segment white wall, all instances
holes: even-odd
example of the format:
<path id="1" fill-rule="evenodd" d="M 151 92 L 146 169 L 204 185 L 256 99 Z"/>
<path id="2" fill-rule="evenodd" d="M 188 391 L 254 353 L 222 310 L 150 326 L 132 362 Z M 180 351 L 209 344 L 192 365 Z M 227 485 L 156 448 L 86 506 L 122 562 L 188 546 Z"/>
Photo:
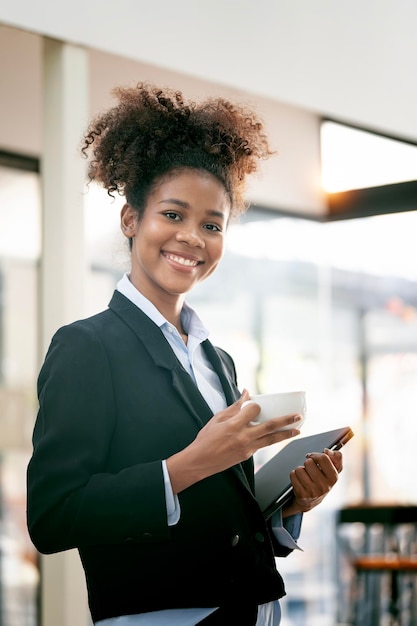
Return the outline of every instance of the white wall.
<path id="1" fill-rule="evenodd" d="M 41 87 L 42 75 L 42 40 L 39 36 L 13 29 L 0 26 L 0 82 L 1 88 L 0 111 L 0 149 L 13 151 L 31 156 L 39 156 L 42 148 L 42 91 Z"/>
<path id="2" fill-rule="evenodd" d="M 64 3 L 47 0 L 13 0 L 0 7 L 0 22 L 73 42 L 239 89 L 366 126 L 417 141 L 417 82 L 415 78 L 417 55 L 417 3 L 413 0 L 230 0 L 184 0 L 152 2 L 148 0 L 74 0 Z"/>

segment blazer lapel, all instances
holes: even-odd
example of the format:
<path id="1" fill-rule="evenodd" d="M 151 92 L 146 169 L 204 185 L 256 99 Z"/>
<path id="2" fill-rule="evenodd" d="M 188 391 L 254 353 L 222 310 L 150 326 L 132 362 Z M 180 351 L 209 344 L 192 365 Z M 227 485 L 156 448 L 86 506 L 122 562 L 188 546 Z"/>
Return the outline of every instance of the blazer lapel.
<path id="1" fill-rule="evenodd" d="M 172 377 L 173 387 L 184 403 L 189 411 L 197 422 L 200 429 L 214 415 L 188 373 L 176 359 L 177 363 L 171 371 Z"/>
<path id="2" fill-rule="evenodd" d="M 203 345 L 207 355 L 220 378 L 228 405 L 238 400 L 241 394 L 236 385 L 236 374 L 233 362 L 229 356 L 221 350 L 217 349 L 206 339 Z M 242 465 L 239 463 L 229 469 L 238 479 L 241 484 L 245 487 L 245 491 L 249 493 L 251 499 L 253 499 L 253 493 L 247 477 Z"/>
<path id="3" fill-rule="evenodd" d="M 169 371 L 172 377 L 173 388 L 179 396 L 200 429 L 212 416 L 212 412 L 194 382 L 178 360 L 159 327 L 140 309 L 121 293 L 115 290 L 108 307 L 123 320 L 140 339 L 156 366 Z"/>
<path id="4" fill-rule="evenodd" d="M 229 405 L 236 401 L 241 395 L 236 385 L 234 366 L 232 361 L 230 358 L 229 370 L 221 357 L 225 358 L 225 353 L 216 349 L 208 339 L 202 344 L 206 354 L 220 379 L 226 399 L 227 405 Z"/>

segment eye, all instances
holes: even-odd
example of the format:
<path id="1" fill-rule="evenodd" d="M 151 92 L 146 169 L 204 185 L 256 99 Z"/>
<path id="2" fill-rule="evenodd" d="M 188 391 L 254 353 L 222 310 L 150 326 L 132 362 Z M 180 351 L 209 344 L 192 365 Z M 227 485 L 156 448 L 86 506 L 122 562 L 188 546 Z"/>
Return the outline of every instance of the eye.
<path id="1" fill-rule="evenodd" d="M 219 226 L 215 224 L 210 223 L 205 225 L 204 224 L 204 228 L 210 231 L 215 232 L 222 232 L 222 228 Z"/>
<path id="2" fill-rule="evenodd" d="M 167 217 L 167 218 L 173 221 L 177 221 L 181 219 L 181 216 L 177 213 L 173 211 L 168 211 L 163 214 Z"/>

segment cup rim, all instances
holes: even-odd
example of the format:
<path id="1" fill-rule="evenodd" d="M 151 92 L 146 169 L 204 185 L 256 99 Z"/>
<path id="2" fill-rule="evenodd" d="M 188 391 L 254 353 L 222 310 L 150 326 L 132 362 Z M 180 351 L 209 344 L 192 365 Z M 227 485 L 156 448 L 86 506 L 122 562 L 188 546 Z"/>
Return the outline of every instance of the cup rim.
<path id="1" fill-rule="evenodd" d="M 285 396 L 296 395 L 304 395 L 307 393 L 304 391 L 286 391 L 282 392 L 278 392 L 264 393 L 254 394 L 249 397 L 252 401 L 254 398 L 265 397 Z"/>

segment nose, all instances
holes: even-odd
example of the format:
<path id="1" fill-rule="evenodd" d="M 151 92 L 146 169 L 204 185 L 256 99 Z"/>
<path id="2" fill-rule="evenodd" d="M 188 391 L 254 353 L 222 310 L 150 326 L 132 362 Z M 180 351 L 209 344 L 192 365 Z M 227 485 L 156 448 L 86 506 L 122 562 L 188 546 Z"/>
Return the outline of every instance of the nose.
<path id="1" fill-rule="evenodd" d="M 205 247 L 205 243 L 204 239 L 192 230 L 182 229 L 177 232 L 176 236 L 176 240 L 181 243 L 185 243 L 191 247 L 196 247 L 203 248 Z"/>

